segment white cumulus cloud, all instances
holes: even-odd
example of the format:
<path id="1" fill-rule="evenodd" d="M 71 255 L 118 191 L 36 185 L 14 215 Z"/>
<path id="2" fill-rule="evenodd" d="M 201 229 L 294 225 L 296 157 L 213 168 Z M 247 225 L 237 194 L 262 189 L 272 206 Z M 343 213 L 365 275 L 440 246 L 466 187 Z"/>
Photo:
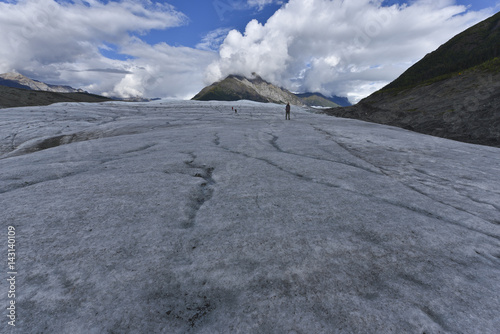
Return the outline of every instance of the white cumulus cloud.
<path id="1" fill-rule="evenodd" d="M 154 29 L 161 30 L 187 24 L 188 18 L 170 5 L 146 0 L 123 0 L 118 2 L 90 0 L 84 1 L 25 0 L 21 1 L 0 2 L 0 73 L 13 71 L 17 71 L 36 79 L 52 83 L 66 83 L 95 93 L 128 97 L 137 95 L 153 97 L 175 96 L 180 97 L 196 93 L 203 85 L 201 74 L 206 66 L 214 59 L 212 52 L 160 44 L 152 46 L 142 42 L 141 36 Z M 107 51 L 114 51 L 124 57 L 107 57 L 103 55 Z M 178 87 L 181 83 L 185 84 L 182 90 Z M 190 82 L 181 76 L 191 77 Z"/>
<path id="2" fill-rule="evenodd" d="M 471 11 L 451 0 L 416 0 L 404 5 L 384 6 L 384 0 L 291 0 L 264 23 L 250 21 L 243 33 L 236 30 L 230 31 L 219 50 L 219 58 L 208 67 L 206 73 L 206 83 L 213 82 L 231 74 L 251 75 L 254 71 L 264 78 L 294 91 L 316 91 L 328 95 L 348 96 L 351 102 L 356 102 L 393 80 L 411 65 L 458 33 L 492 14 L 492 9 L 478 12 Z"/>
<path id="3" fill-rule="evenodd" d="M 202 38 L 201 42 L 196 45 L 196 49 L 211 51 L 218 51 L 221 45 L 226 37 L 228 33 L 231 29 L 229 28 L 218 28 L 208 33 Z"/>

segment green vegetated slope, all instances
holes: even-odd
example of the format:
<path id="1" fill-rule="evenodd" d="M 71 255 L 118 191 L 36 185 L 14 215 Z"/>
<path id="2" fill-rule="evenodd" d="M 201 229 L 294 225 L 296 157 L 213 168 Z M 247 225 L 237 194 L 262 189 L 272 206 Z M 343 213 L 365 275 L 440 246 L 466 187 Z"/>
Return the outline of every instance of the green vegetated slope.
<path id="1" fill-rule="evenodd" d="M 433 52 L 426 56 L 390 84 L 361 101 L 353 107 L 333 109 L 326 111 L 331 115 L 358 119 L 401 127 L 426 134 L 472 143 L 496 146 L 500 147 L 500 12 L 459 34 Z"/>
<path id="2" fill-rule="evenodd" d="M 420 61 L 411 67 L 402 75 L 381 90 L 410 88 L 422 83 L 439 79 L 445 79 L 458 74 L 463 71 L 490 61 L 495 58 L 500 56 L 500 12 L 459 34 L 433 52 L 428 54 Z"/>
<path id="3" fill-rule="evenodd" d="M 99 102 L 112 101 L 109 99 L 102 96 L 85 93 L 60 93 L 22 89 L 3 86 L 0 86 L 0 108 L 49 105 L 60 102 Z"/>

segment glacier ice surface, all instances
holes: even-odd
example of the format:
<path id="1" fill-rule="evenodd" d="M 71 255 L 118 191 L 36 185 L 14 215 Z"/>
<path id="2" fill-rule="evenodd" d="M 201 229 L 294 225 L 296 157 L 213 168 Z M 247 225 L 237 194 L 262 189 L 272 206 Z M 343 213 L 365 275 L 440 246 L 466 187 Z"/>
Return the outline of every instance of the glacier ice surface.
<path id="1" fill-rule="evenodd" d="M 427 136 L 392 127 L 319 115 L 293 106 L 290 122 L 284 120 L 284 106 L 243 101 L 233 102 L 159 101 L 148 103 L 61 103 L 44 107 L 0 109 L 0 207 L 5 246 L 8 225 L 16 228 L 17 266 L 16 331 L 28 333 L 425 333 L 497 333 L 500 326 L 500 150 Z M 6 308 L 8 301 L 5 288 L 0 300 Z M 0 326 L 9 331 L 5 315 Z"/>

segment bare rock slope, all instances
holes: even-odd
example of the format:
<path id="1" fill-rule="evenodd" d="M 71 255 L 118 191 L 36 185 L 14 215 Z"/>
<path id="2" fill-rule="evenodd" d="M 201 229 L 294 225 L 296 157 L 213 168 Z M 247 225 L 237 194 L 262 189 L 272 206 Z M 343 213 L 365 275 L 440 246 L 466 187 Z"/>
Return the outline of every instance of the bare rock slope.
<path id="1" fill-rule="evenodd" d="M 69 86 L 55 85 L 49 84 L 35 80 L 33 80 L 21 74 L 17 73 L 5 73 L 0 75 L 0 84 L 5 86 L 28 89 L 38 91 L 43 91 L 61 93 L 84 93 L 83 89 L 75 89 Z"/>
<path id="2" fill-rule="evenodd" d="M 249 100 L 259 102 L 288 103 L 299 106 L 305 106 L 302 100 L 292 93 L 282 88 L 276 86 L 264 80 L 257 75 L 253 78 L 248 78 L 241 76 L 231 75 L 223 80 L 206 87 L 195 96 L 193 100 L 211 101 L 210 100 L 226 101 Z"/>

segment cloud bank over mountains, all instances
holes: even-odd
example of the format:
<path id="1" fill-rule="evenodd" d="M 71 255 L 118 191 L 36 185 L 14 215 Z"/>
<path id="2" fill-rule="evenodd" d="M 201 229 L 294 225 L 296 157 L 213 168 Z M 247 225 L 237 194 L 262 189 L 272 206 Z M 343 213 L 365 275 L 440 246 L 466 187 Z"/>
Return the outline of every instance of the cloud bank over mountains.
<path id="1" fill-rule="evenodd" d="M 161 31 L 192 24 L 189 17 L 171 5 L 146 0 L 140 1 L 125 0 L 118 2 L 84 1 L 58 2 L 51 0 L 0 1 L 0 27 L 5 33 L 0 36 L 0 72 L 18 71 L 27 76 L 50 83 L 67 84 L 100 94 L 128 97 L 133 96 L 190 98 L 204 86 L 229 74 L 249 75 L 254 71 L 271 82 L 297 92 L 310 91 L 347 96 L 354 102 L 383 86 L 394 79 L 412 64 L 459 32 L 491 15 L 495 8 L 473 11 L 450 0 L 417 0 L 408 4 L 387 6 L 384 1 L 356 0 L 290 0 L 265 22 L 250 21 L 243 33 L 223 26 L 201 37 L 196 46 L 182 46 L 150 41 L 147 37 L 151 31 Z M 258 11 L 270 4 L 280 4 L 286 2 L 273 0 L 247 0 L 246 5 Z M 242 1 L 236 1 L 235 6 L 241 6 Z M 224 1 L 229 6 L 233 2 Z"/>
<path id="2" fill-rule="evenodd" d="M 202 87 L 202 78 L 205 67 L 216 58 L 212 52 L 183 47 L 176 47 L 163 43 L 151 45 L 145 42 L 143 36 L 153 29 L 162 30 L 188 24 L 189 20 L 185 15 L 175 10 L 171 5 L 148 1 L 136 1 L 128 0 L 104 3 L 95 0 L 58 3 L 52 0 L 27 1 L 4 3 L 0 2 L 0 27 L 5 33 L 0 36 L 0 72 L 19 71 L 30 77 L 43 80 L 47 82 L 66 83 L 97 93 L 121 96 L 184 96 L 190 88 L 194 91 L 199 87 L 191 88 L 193 82 L 198 82 Z M 120 55 L 122 59 L 106 56 L 107 52 Z"/>
<path id="3" fill-rule="evenodd" d="M 328 96 L 333 92 L 337 95 L 347 96 L 356 101 L 392 81 L 412 64 L 459 32 L 488 16 L 491 12 L 467 12 L 467 7 L 454 5 L 454 1 L 416 1 L 409 5 L 383 6 L 383 1 L 357 0 L 348 1 L 310 0 L 290 0 L 288 4 L 281 8 L 264 24 L 254 21 L 250 22 L 243 33 L 231 30 L 220 48 L 220 58 L 208 67 L 207 82 L 217 80 L 231 73 L 246 75 L 256 72 L 269 81 L 276 82 L 293 91 L 318 91 Z"/>

